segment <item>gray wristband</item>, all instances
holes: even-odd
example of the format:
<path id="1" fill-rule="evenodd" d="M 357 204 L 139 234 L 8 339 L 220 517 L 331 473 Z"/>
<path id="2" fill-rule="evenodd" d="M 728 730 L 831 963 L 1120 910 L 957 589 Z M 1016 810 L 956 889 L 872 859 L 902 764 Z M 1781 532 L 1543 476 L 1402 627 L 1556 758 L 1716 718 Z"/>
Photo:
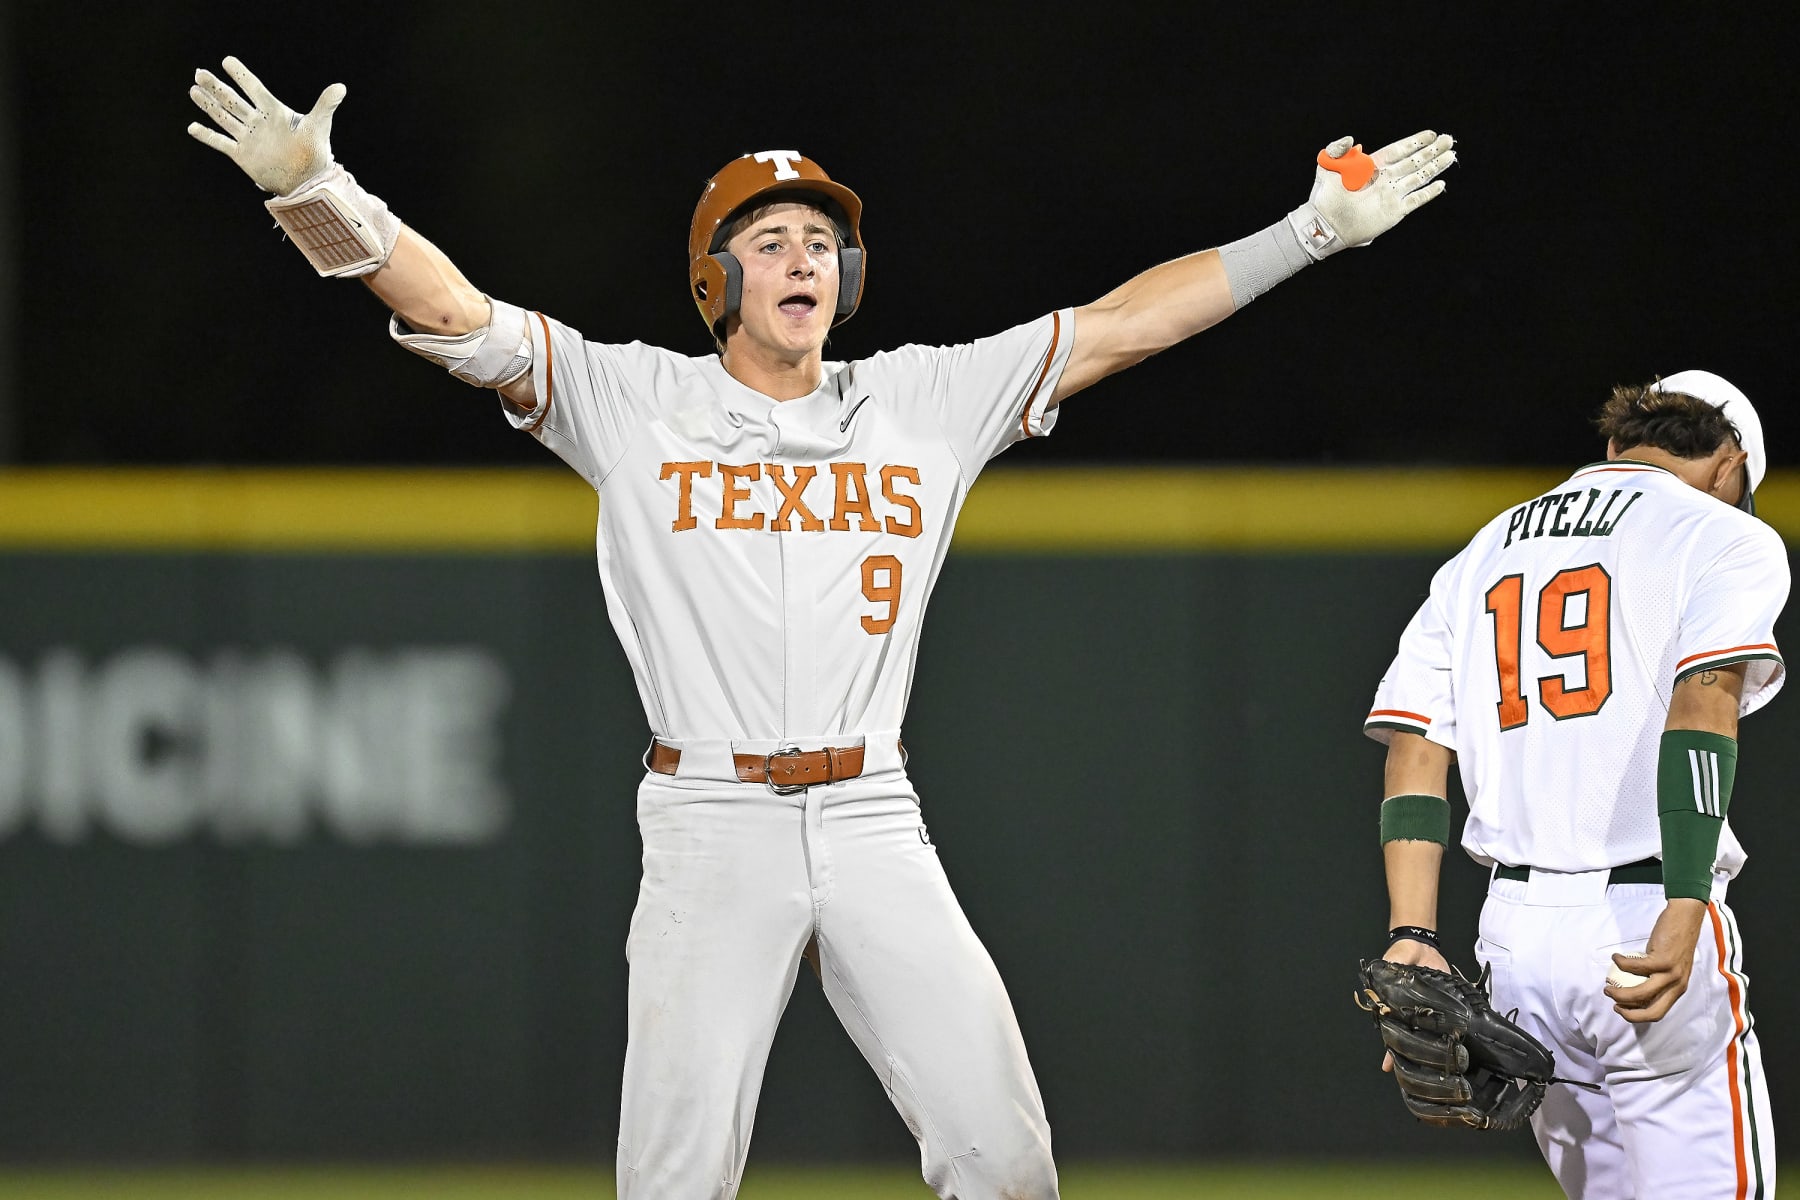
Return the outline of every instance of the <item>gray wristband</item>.
<path id="1" fill-rule="evenodd" d="M 1259 232 L 1220 247 L 1218 251 L 1227 277 L 1235 308 L 1241 309 L 1255 298 L 1311 263 L 1313 259 L 1297 241 L 1287 220 L 1284 219 Z"/>

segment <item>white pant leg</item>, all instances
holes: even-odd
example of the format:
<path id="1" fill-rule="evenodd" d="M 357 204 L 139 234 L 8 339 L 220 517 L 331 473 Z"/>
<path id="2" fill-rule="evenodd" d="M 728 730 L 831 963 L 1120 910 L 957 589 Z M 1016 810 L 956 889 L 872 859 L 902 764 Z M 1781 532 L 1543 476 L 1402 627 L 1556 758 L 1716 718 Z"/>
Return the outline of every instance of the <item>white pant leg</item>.
<path id="1" fill-rule="evenodd" d="M 802 797 L 777 796 L 766 788 L 668 781 L 653 775 L 640 786 L 638 814 L 643 844 L 643 876 L 629 936 L 629 1037 L 624 1072 L 617 1168 L 621 1200 L 725 1200 L 737 1194 L 770 1045 L 814 922 L 802 842 Z"/>
<path id="2" fill-rule="evenodd" d="M 1631 1200 L 1637 1193 L 1611 1095 L 1559 1083 L 1549 1088 L 1531 1123 L 1533 1135 L 1548 1166 L 1567 1196 L 1574 1200 Z M 1600 1064 L 1579 1041 L 1553 1039 L 1541 1021 L 1528 1020 L 1521 1010 L 1518 1023 L 1554 1050 L 1558 1077 L 1596 1083 L 1605 1076 Z M 1511 1011 L 1511 998 L 1504 1002 L 1503 1011 Z M 1502 1006 L 1497 987 L 1495 1004 Z"/>
<path id="3" fill-rule="evenodd" d="M 1012 1007 L 994 964 L 955 899 L 934 848 L 926 839 L 916 799 L 903 775 L 897 772 L 822 790 L 814 874 L 818 902 L 821 975 L 827 997 L 918 1140 L 925 1180 L 944 1200 L 1053 1200 L 1058 1194 L 1048 1123 Z"/>
<path id="4" fill-rule="evenodd" d="M 1558 1076 L 1598 1084 L 1605 1076 L 1590 1039 L 1560 1012 L 1553 982 L 1557 934 L 1570 915 L 1567 908 L 1525 904 L 1525 884 L 1497 879 L 1482 910 L 1475 958 L 1491 970 L 1493 1007 L 1504 1013 L 1517 1009 L 1516 1022 L 1553 1051 Z M 1610 1096 L 1559 1083 L 1551 1087 L 1530 1123 L 1541 1154 L 1570 1200 L 1629 1200 L 1636 1195 Z"/>
<path id="5" fill-rule="evenodd" d="M 1736 923 L 1722 900 L 1710 906 L 1688 990 L 1660 1022 L 1636 1026 L 1617 1015 L 1602 989 L 1612 953 L 1641 950 L 1665 902 L 1657 885 L 1610 886 L 1595 904 L 1528 904 L 1524 883 L 1495 880 L 1483 911 L 1480 956 L 1494 963 L 1494 1005 L 1503 1011 L 1518 1006 L 1520 1023 L 1556 1052 L 1558 1075 L 1602 1084 L 1600 1094 L 1555 1084 L 1532 1122 L 1540 1147 L 1566 1194 L 1572 1198 L 1704 1200 L 1726 1197 L 1773 1197 L 1775 1170 L 1773 1127 L 1766 1084 L 1748 1010 Z"/>
<path id="6" fill-rule="evenodd" d="M 1766 1197 L 1774 1195 L 1775 1159 L 1769 1097 L 1747 1005 L 1747 990 L 1735 920 L 1723 901 L 1715 901 L 1703 924 L 1688 989 L 1660 1021 L 1644 1026 L 1625 1022 L 1596 988 L 1571 988 L 1570 1005 L 1595 1036 L 1640 1196 L 1689 1200 L 1710 1200 L 1715 1197 Z M 1603 972 L 1614 949 L 1640 950 L 1664 904 L 1660 888 L 1640 885 L 1608 889 L 1609 906 L 1623 943 L 1596 947 L 1594 972 Z"/>

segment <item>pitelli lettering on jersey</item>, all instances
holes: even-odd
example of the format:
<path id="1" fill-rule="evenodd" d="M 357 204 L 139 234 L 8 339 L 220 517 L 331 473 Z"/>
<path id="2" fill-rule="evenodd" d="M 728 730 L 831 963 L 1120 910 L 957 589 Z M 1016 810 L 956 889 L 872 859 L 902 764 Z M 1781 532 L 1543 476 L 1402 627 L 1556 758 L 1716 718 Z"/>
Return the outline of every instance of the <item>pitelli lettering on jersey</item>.
<path id="1" fill-rule="evenodd" d="M 717 515 L 710 524 L 719 530 L 825 531 L 881 533 L 910 538 L 923 536 L 924 514 L 914 490 L 923 483 L 919 467 L 901 464 L 880 465 L 872 477 L 869 464 L 858 462 L 830 462 L 830 483 L 822 480 L 817 466 L 768 463 L 728 464 L 702 460 L 661 462 L 658 479 L 674 482 L 675 517 L 670 528 L 678 533 L 701 527 L 696 505 L 714 506 L 714 496 L 696 498 L 696 481 L 718 478 Z M 758 505 L 757 490 L 750 485 L 766 479 L 772 487 L 773 516 Z M 878 480 L 881 509 L 878 513 L 874 481 Z"/>
<path id="2" fill-rule="evenodd" d="M 1536 502 L 1538 507 L 1537 527 L 1533 536 L 1540 537 L 1544 535 L 1546 522 L 1553 506 L 1549 499 L 1544 499 Z"/>
<path id="3" fill-rule="evenodd" d="M 1584 537 L 1592 535 L 1594 528 L 1594 522 L 1588 518 L 1595 503 L 1600 498 L 1601 492 L 1596 488 L 1589 488 L 1587 496 L 1587 500 L 1580 517 L 1576 522 L 1573 532 L 1574 536 Z"/>
<path id="4" fill-rule="evenodd" d="M 1533 500 L 1513 511 L 1509 518 L 1507 533 L 1502 548 L 1510 547 L 1514 542 L 1547 536 L 1558 537 L 1609 536 L 1634 502 L 1643 494 L 1641 490 L 1633 492 L 1609 522 L 1607 518 L 1625 489 L 1614 488 L 1607 497 L 1598 514 L 1590 516 L 1603 495 L 1600 489 L 1590 488 L 1555 494 Z M 1570 515 L 1574 505 L 1585 497 L 1585 502 L 1571 524 Z"/>
<path id="5" fill-rule="evenodd" d="M 1605 523 L 1606 509 L 1596 520 L 1594 531 L 1594 536 L 1605 536 L 1611 534 L 1617 527 L 1635 501 L 1643 495 L 1643 491 L 1635 491 L 1609 523 Z M 1612 501 L 1616 498 L 1617 492 L 1614 496 L 1609 498 L 1607 508 L 1610 509 Z"/>

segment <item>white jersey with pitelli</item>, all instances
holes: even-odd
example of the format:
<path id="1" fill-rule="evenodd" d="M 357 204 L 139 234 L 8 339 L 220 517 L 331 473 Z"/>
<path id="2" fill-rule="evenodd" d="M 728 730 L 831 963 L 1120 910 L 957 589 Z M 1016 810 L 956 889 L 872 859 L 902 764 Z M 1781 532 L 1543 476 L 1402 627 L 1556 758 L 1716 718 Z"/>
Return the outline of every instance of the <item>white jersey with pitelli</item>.
<path id="1" fill-rule="evenodd" d="M 827 739 L 898 732 L 910 690 L 922 619 L 968 488 L 987 461 L 1016 440 L 1048 433 L 1056 416 L 1048 406 L 1073 342 L 1073 310 L 1063 310 L 974 343 L 948 347 L 907 346 L 850 363 L 826 363 L 820 387 L 806 397 L 778 403 L 732 379 L 715 356 L 689 357 L 651 346 L 594 344 L 567 327 L 530 312 L 537 405 L 529 416 L 507 413 L 590 481 L 600 493 L 597 557 L 609 617 L 630 661 L 652 733 L 675 742 Z"/>
<path id="2" fill-rule="evenodd" d="M 1768 702 L 1785 676 L 1773 629 L 1789 591 L 1785 546 L 1771 527 L 1652 466 L 1619 460 L 1587 466 L 1561 485 L 1496 517 L 1433 578 L 1429 596 L 1407 627 L 1364 728 L 1384 743 L 1395 729 L 1418 733 L 1455 751 L 1470 811 L 1461 842 L 1476 861 L 1561 871 L 1595 870 L 1660 855 L 1656 781 L 1659 744 L 1675 682 L 1707 668 L 1745 662 L 1744 715 Z M 1722 834 L 1717 868 L 1735 876 L 1745 856 L 1728 825 Z"/>

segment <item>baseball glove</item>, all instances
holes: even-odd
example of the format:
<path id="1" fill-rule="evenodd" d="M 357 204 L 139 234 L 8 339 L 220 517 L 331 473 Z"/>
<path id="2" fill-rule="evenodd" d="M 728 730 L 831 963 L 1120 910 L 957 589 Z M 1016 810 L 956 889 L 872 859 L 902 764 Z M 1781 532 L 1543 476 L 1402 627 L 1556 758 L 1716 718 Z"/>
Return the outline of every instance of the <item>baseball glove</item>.
<path id="1" fill-rule="evenodd" d="M 1393 1072 L 1408 1110 L 1423 1123 L 1450 1127 L 1465 1126 L 1481 1129 L 1513 1129 L 1525 1124 L 1538 1107 L 1554 1078 L 1554 1057 L 1545 1046 L 1489 1004 L 1487 968 L 1475 979 L 1420 966 L 1375 959 L 1360 962 L 1357 1005 L 1372 1015 L 1393 1061 Z"/>

